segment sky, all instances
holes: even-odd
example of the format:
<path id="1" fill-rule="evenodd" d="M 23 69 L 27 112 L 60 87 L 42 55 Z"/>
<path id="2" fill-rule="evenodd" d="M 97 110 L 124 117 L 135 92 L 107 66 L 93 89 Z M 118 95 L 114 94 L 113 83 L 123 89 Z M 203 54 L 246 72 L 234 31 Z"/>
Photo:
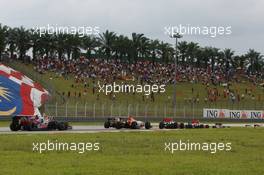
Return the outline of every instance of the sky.
<path id="1" fill-rule="evenodd" d="M 31 28 L 39 26 L 55 25 L 60 26 L 77 27 L 84 26 L 99 27 L 101 33 L 107 29 L 130 37 L 132 32 L 143 33 L 152 39 L 158 39 L 173 44 L 174 40 L 165 33 L 165 27 L 181 26 L 206 27 L 218 26 L 225 27 L 231 26 L 231 34 L 219 35 L 212 37 L 208 35 L 185 35 L 180 40 L 197 42 L 202 46 L 210 46 L 223 49 L 230 48 L 234 50 L 236 54 L 245 54 L 250 47 L 264 54 L 264 22 L 263 18 L 264 14 L 264 0 L 184 0 L 180 1 L 176 0 L 22 0 L 0 0 L 0 23 L 13 27 L 23 26 L 27 28 Z"/>

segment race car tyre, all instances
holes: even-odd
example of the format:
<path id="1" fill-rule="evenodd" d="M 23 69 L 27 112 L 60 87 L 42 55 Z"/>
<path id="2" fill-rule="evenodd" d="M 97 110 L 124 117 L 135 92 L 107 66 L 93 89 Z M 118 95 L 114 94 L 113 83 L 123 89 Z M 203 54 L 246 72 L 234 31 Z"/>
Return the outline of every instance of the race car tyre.
<path id="1" fill-rule="evenodd" d="M 50 121 L 48 124 L 47 128 L 49 129 L 53 129 L 56 130 L 58 125 L 59 124 L 55 121 Z"/>
<path id="2" fill-rule="evenodd" d="M 65 128 L 66 131 L 69 127 L 69 126 L 68 122 L 64 122 Z"/>
<path id="3" fill-rule="evenodd" d="M 21 129 L 21 127 L 18 120 L 13 120 L 10 125 L 10 130 L 13 131 L 17 131 Z"/>
<path id="4" fill-rule="evenodd" d="M 135 122 L 132 122 L 131 127 L 133 129 L 137 129 L 137 122 L 133 121 Z"/>
<path id="5" fill-rule="evenodd" d="M 178 127 L 178 123 L 176 122 L 174 123 L 173 124 L 173 128 L 177 129 Z"/>
<path id="6" fill-rule="evenodd" d="M 28 131 L 32 131 L 32 127 L 33 129 L 32 124 L 27 124 L 29 125 L 23 126 L 24 130 Z"/>
<path id="7" fill-rule="evenodd" d="M 199 127 L 201 128 L 205 128 L 203 124 L 200 124 Z"/>
<path id="8" fill-rule="evenodd" d="M 150 122 L 146 122 L 145 125 L 145 129 L 150 129 L 151 127 L 151 123 Z"/>
<path id="9" fill-rule="evenodd" d="M 117 122 L 116 125 L 116 129 L 121 129 L 122 128 L 122 124 L 119 122 Z"/>
<path id="10" fill-rule="evenodd" d="M 205 128 L 209 128 L 209 125 L 205 125 Z"/>
<path id="11" fill-rule="evenodd" d="M 193 125 L 191 124 L 187 124 L 185 127 L 189 129 L 192 129 L 193 127 Z"/>
<path id="12" fill-rule="evenodd" d="M 164 129 L 164 122 L 160 122 L 159 125 L 159 129 Z"/>
<path id="13" fill-rule="evenodd" d="M 66 123 L 62 122 L 58 123 L 58 130 L 67 130 L 67 126 L 68 127 Z"/>
<path id="14" fill-rule="evenodd" d="M 127 122 L 124 124 L 124 128 L 130 128 L 129 124 Z"/>
<path id="15" fill-rule="evenodd" d="M 110 122 L 105 122 L 104 124 L 104 128 L 109 128 L 110 126 Z"/>
<path id="16" fill-rule="evenodd" d="M 184 129 L 185 126 L 184 123 L 180 123 L 180 129 Z"/>

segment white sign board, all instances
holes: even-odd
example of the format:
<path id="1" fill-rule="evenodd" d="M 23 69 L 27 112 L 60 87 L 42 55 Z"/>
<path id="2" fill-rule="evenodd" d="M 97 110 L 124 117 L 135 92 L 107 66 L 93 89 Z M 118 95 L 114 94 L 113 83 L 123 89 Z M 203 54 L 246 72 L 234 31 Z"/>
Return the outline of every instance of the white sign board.
<path id="1" fill-rule="evenodd" d="M 203 117 L 206 118 L 221 118 L 238 119 L 264 119 L 264 111 L 256 110 L 238 110 L 220 109 L 203 109 Z"/>

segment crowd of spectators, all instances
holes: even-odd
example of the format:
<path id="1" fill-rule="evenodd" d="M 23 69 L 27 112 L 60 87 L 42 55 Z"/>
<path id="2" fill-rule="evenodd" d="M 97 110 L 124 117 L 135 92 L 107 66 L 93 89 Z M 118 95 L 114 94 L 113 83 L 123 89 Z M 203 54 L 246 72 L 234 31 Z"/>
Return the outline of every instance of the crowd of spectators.
<path id="1" fill-rule="evenodd" d="M 175 69 L 174 64 L 168 64 L 150 61 L 138 61 L 135 63 L 129 63 L 116 59 L 112 59 L 108 60 L 104 59 L 97 59 L 93 58 L 89 59 L 82 57 L 76 60 L 58 59 L 44 57 L 34 60 L 34 67 L 36 71 L 43 74 L 48 71 L 54 71 L 58 76 L 66 78 L 73 75 L 75 83 L 83 83 L 86 88 L 87 80 L 99 80 L 106 83 L 112 83 L 119 80 L 124 81 L 130 80 L 142 84 L 163 84 L 168 85 L 174 83 L 175 75 Z M 254 85 L 258 84 L 259 75 L 248 75 L 242 70 L 229 70 L 227 73 L 224 68 L 220 66 L 215 66 L 213 70 L 210 66 L 203 68 L 194 67 L 190 65 L 187 66 L 177 65 L 177 73 L 176 77 L 177 83 L 185 82 L 196 83 L 203 83 L 207 88 L 205 89 L 207 96 L 204 101 L 214 102 L 218 100 L 220 96 L 227 99 L 233 102 L 243 100 L 245 94 L 250 94 L 247 92 L 241 94 L 229 89 L 229 84 L 233 82 L 238 82 L 247 79 Z M 225 87 L 223 94 L 218 93 L 217 84 Z M 191 100 L 199 103 L 199 92 L 196 97 Z M 93 84 L 92 91 L 95 95 L 96 88 Z M 81 92 L 74 95 L 81 97 Z M 209 85 L 217 85 L 213 88 L 210 88 Z M 88 92 L 84 89 L 84 95 Z M 154 100 L 154 94 L 151 99 Z M 70 92 L 68 92 L 68 96 L 70 96 Z M 66 95 L 66 92 L 62 93 Z"/>
<path id="2" fill-rule="evenodd" d="M 105 60 L 107 59 L 88 59 L 84 57 L 80 57 L 80 59 L 75 60 L 59 59 L 47 58 L 46 57 L 35 60 L 35 68 L 38 72 L 43 73 L 47 71 L 51 71 L 55 72 L 59 75 L 67 78 L 68 75 L 73 75 L 76 82 L 83 82 L 87 79 L 99 79 L 108 83 L 118 80 L 132 80 L 140 82 L 142 84 L 146 83 L 151 84 L 173 84 L 175 75 L 175 71 L 174 64 L 165 64 L 157 62 L 149 61 L 138 61 L 135 63 L 124 63 L 117 59 Z M 233 70 L 226 72 L 223 68 L 216 66 L 213 71 L 210 67 L 206 68 L 199 68 L 191 66 L 184 66 L 178 65 L 177 68 L 177 77 L 176 75 L 177 82 L 200 82 L 204 84 L 211 84 L 218 85 L 227 83 L 230 81 L 239 81 L 237 71 Z M 257 78 L 247 76 L 253 81 Z"/>

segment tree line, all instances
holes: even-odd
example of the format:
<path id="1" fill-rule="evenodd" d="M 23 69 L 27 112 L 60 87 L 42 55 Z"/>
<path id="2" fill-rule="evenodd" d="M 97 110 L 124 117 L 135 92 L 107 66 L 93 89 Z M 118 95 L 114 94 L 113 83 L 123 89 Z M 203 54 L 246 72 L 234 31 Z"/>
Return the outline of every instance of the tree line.
<path id="1" fill-rule="evenodd" d="M 60 34 L 50 34 L 46 33 L 40 37 L 40 34 L 32 29 L 27 29 L 23 27 L 17 27 L 13 28 L 0 24 L 0 59 L 5 52 L 12 58 L 13 58 L 15 54 L 18 55 L 18 59 L 22 59 L 26 56 L 27 52 L 32 51 L 32 55 L 33 59 L 44 56 L 58 58 L 66 57 L 72 59 L 76 59 L 83 55 L 89 58 L 99 55 L 102 59 L 119 59 L 125 62 L 136 62 L 140 60 L 149 60 L 156 62 L 168 63 L 173 62 L 175 55 L 175 49 L 173 45 L 156 39 L 150 39 L 143 34 L 133 33 L 130 37 L 122 35 L 118 35 L 117 33 L 107 30 L 97 36 L 87 35 L 83 37 L 79 37 L 79 35 L 59 33 Z M 250 74 L 255 74 L 264 71 L 264 64 L 263 55 L 253 49 L 249 49 L 248 52 L 242 55 L 236 55 L 232 49 L 228 48 L 222 50 L 214 47 L 201 47 L 198 43 L 192 42 L 182 41 L 178 43 L 177 52 L 177 63 L 183 66 L 190 65 L 197 67 L 207 68 L 209 65 L 213 71 L 216 66 L 220 66 L 227 71 L 231 69 L 242 69 L 246 71 Z"/>

